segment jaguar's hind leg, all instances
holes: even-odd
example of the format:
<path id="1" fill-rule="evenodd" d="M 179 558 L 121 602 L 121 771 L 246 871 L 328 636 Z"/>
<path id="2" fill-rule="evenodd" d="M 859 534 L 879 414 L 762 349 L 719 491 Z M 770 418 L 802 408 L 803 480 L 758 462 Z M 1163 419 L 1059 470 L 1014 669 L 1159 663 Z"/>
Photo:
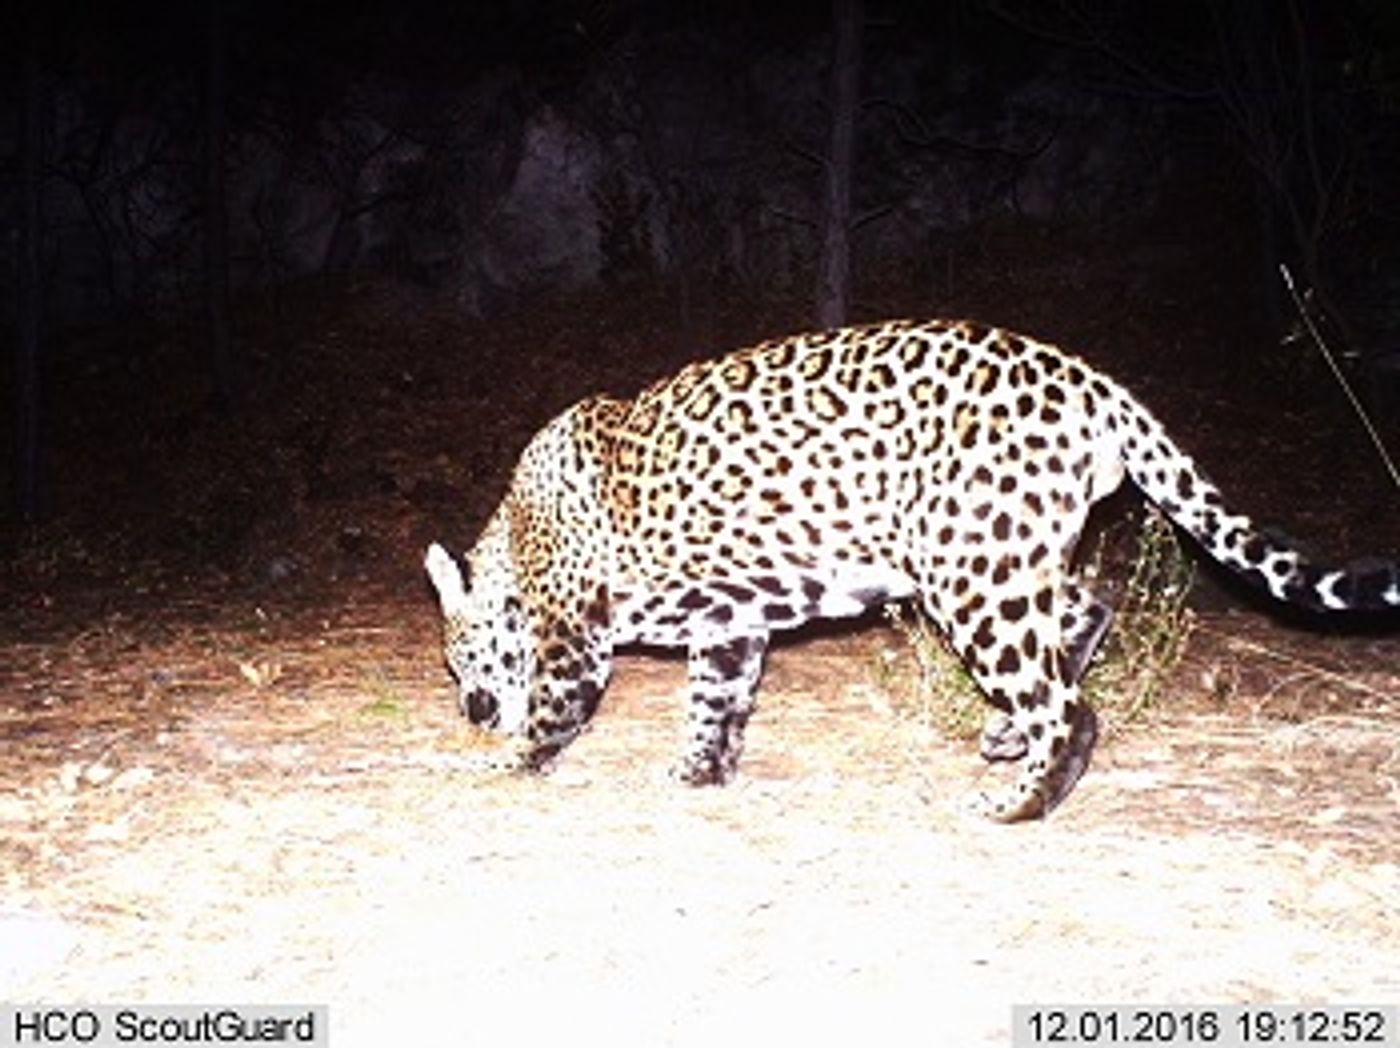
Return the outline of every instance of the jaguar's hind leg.
<path id="1" fill-rule="evenodd" d="M 1079 681 L 1110 619 L 1107 608 L 1070 580 L 1042 569 L 1032 588 L 1011 583 L 992 596 L 971 594 L 945 618 L 948 637 L 989 702 L 998 710 L 985 735 L 982 750 L 996 759 L 1020 761 L 1017 778 L 1007 790 L 979 798 L 978 806 L 986 815 L 1004 822 L 1043 816 L 1067 794 L 1087 766 L 1097 735 L 1097 720 L 1080 698 Z"/>
<path id="2" fill-rule="evenodd" d="M 1061 635 L 1072 683 L 1080 684 L 1113 619 L 1113 610 L 1076 581 L 1068 580 L 1061 588 L 1059 618 Z M 1027 738 L 1017 725 L 1010 709 L 1000 708 L 988 717 L 980 741 L 981 756 L 990 762 L 1022 759 L 1027 750 Z"/>
<path id="3" fill-rule="evenodd" d="M 1057 606 L 1060 617 L 1060 632 L 1071 681 L 1078 684 L 1082 679 L 1113 621 L 1113 609 L 1095 597 L 1093 593 L 1072 579 L 1062 586 Z"/>
<path id="4" fill-rule="evenodd" d="M 983 813 L 999 821 L 1015 821 L 1044 816 L 1066 797 L 1087 767 L 1097 736 L 1097 716 L 1079 697 L 1077 687 L 1057 681 L 1038 681 L 1030 690 L 1015 697 L 1015 710 L 1009 717 L 1014 734 L 1025 741 L 1020 770 L 1015 782 L 1006 790 L 980 797 L 977 805 Z"/>
<path id="5" fill-rule="evenodd" d="M 734 775 L 743 746 L 744 730 L 754 707 L 754 697 L 768 640 L 765 635 L 745 635 L 710 644 L 693 646 L 689 652 L 688 665 L 691 690 L 688 709 L 685 752 L 674 774 L 682 781 L 694 785 L 722 784 Z"/>

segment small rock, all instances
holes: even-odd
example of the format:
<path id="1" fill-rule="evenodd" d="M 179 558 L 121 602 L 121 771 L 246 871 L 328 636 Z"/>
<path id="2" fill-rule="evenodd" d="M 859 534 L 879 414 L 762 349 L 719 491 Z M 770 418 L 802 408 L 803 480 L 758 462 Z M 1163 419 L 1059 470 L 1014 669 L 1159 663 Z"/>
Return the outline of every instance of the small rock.
<path id="1" fill-rule="evenodd" d="M 111 788 L 123 790 L 138 789 L 150 783 L 156 777 L 153 769 L 147 766 L 136 766 L 125 770 L 118 774 L 110 783 Z"/>
<path id="2" fill-rule="evenodd" d="M 83 770 L 80 763 L 72 761 L 68 761 L 63 764 L 58 773 L 58 780 L 60 788 L 63 792 L 71 794 L 76 792 L 80 783 Z"/>
<path id="3" fill-rule="evenodd" d="M 99 843 L 121 843 L 130 839 L 131 831 L 129 820 L 125 817 L 114 822 L 93 824 L 85 834 L 87 841 Z"/>
<path id="4" fill-rule="evenodd" d="M 87 784 L 93 786 L 101 786 L 114 778 L 116 771 L 109 765 L 97 761 L 83 769 L 82 778 Z"/>

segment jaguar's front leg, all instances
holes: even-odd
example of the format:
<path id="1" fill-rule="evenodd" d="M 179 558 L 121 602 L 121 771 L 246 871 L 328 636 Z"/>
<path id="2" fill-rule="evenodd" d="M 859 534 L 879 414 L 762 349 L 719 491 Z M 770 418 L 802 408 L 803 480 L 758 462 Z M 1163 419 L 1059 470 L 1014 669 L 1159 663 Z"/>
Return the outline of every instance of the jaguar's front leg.
<path id="1" fill-rule="evenodd" d="M 693 785 L 722 784 L 734 774 L 743 746 L 744 729 L 754 708 L 756 690 L 768 640 L 767 635 L 744 635 L 709 644 L 691 646 L 688 659 L 690 691 L 687 719 L 685 752 L 675 774 L 682 781 Z"/>
<path id="2" fill-rule="evenodd" d="M 612 639 L 606 629 L 571 629 L 561 621 L 548 628 L 537 646 L 535 675 L 526 730 L 529 745 L 523 761 L 526 767 L 535 770 L 542 768 L 581 733 L 596 711 L 611 672 L 613 657 Z"/>

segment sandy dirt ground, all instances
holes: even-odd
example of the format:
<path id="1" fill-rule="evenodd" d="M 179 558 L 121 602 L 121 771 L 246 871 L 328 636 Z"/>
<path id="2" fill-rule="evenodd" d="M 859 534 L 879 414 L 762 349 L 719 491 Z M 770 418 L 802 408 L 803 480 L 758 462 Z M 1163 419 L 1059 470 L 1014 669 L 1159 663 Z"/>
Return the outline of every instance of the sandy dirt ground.
<path id="1" fill-rule="evenodd" d="M 1107 737 L 1075 794 L 1046 822 L 1004 828 L 964 814 L 965 799 L 989 772 L 968 743 L 940 738 L 881 685 L 876 664 L 900 656 L 896 635 L 878 628 L 789 643 L 772 654 L 740 779 L 725 789 L 688 790 L 665 779 L 679 727 L 683 663 L 643 654 L 623 659 L 596 723 L 547 777 L 521 778 L 473 770 L 482 742 L 455 714 L 428 601 L 395 609 L 348 609 L 314 622 L 158 631 L 119 622 L 59 645 L 8 645 L 3 739 L 11 760 L 0 802 L 0 996 L 9 1001 L 328 1003 L 335 1046 L 574 1042 L 628 1044 L 742 1043 L 1007 1045 L 1013 1002 L 1397 1002 L 1400 994 L 1400 715 L 1392 702 L 1396 677 L 1358 668 L 1349 708 L 1280 717 L 1262 701 L 1219 711 L 1191 702 Z M 1395 640 L 1357 639 L 1337 656 L 1359 667 L 1400 666 Z M 1186 677 L 1249 665 L 1245 655 L 1220 647 Z M 1210 620 L 1224 634 L 1236 616 Z"/>

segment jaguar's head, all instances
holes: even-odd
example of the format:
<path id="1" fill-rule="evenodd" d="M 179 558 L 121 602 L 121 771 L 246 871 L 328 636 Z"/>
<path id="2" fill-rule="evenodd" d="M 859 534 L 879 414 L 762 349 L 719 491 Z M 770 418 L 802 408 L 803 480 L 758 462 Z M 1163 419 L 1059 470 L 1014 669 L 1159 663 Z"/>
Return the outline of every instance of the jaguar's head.
<path id="1" fill-rule="evenodd" d="M 534 654 L 527 619 L 505 551 L 495 550 L 489 528 L 469 557 L 470 583 L 457 561 L 437 542 L 427 548 L 424 565 L 437 593 L 444 618 L 444 656 L 459 686 L 459 708 L 474 723 L 501 733 L 522 733 L 528 717 Z"/>

